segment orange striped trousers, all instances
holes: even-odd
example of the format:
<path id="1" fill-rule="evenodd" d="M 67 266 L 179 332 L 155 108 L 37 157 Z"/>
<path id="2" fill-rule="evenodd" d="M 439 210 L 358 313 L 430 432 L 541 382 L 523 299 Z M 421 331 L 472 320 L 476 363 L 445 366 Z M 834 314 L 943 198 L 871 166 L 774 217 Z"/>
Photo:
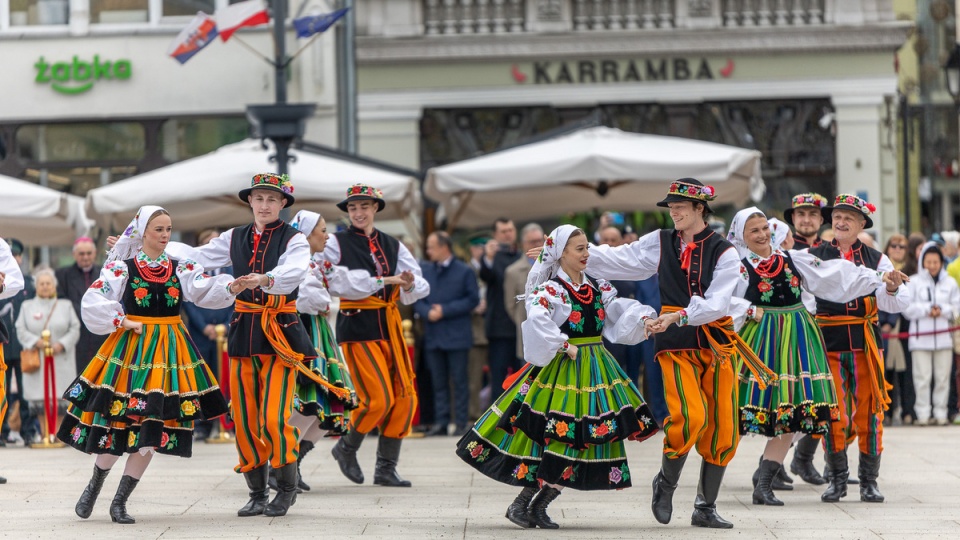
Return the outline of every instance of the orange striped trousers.
<path id="1" fill-rule="evenodd" d="M 296 384 L 296 371 L 273 355 L 257 355 L 252 357 L 230 357 L 231 385 L 230 392 L 232 417 L 235 423 L 236 445 L 239 456 L 239 465 L 234 469 L 238 472 L 244 473 L 265 465 L 268 461 L 274 469 L 297 461 L 299 430 L 290 423 Z"/>
<path id="2" fill-rule="evenodd" d="M 415 391 L 402 396 L 402 383 L 390 345 L 386 340 L 350 342 L 341 344 L 343 355 L 349 369 L 359 401 L 359 407 L 351 413 L 350 429 L 362 433 L 367 433 L 376 427 L 380 428 L 381 435 L 391 438 L 401 438 L 407 436 L 410 432 L 414 412 L 418 401 Z"/>
<path id="3" fill-rule="evenodd" d="M 835 382 L 839 408 L 839 420 L 831 423 L 829 432 L 826 437 L 826 448 L 832 452 L 841 452 L 858 437 L 859 451 L 865 454 L 878 455 L 882 452 L 883 412 L 874 412 L 872 409 L 875 380 L 871 374 L 869 360 L 863 350 L 852 352 L 828 352 L 827 357 L 829 366 Z"/>
<path id="4" fill-rule="evenodd" d="M 4 420 L 7 409 L 7 402 L 5 382 L 5 374 L 7 367 L 4 360 L 3 346 L 0 343 L 0 425 L 2 425 Z M 1 321 L 0 324 L 4 324 Z"/>
<path id="5" fill-rule="evenodd" d="M 728 361 L 718 365 L 711 350 L 689 350 L 685 351 L 665 351 L 658 354 L 656 358 L 662 369 L 665 396 L 669 414 L 664 424 L 664 454 L 672 459 L 687 454 L 694 446 L 706 462 L 725 467 L 734 456 L 739 442 L 738 422 L 737 379 L 734 364 Z"/>

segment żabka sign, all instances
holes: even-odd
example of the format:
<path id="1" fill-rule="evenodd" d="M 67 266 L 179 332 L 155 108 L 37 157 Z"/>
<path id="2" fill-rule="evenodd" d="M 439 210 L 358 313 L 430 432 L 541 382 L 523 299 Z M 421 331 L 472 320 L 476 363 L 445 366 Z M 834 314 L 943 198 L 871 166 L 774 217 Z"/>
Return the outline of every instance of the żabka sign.
<path id="1" fill-rule="evenodd" d="M 109 80 L 126 80 L 130 78 L 132 73 L 132 66 L 130 60 L 102 61 L 99 55 L 94 55 L 92 62 L 82 61 L 75 55 L 70 62 L 60 62 L 49 64 L 42 55 L 34 65 L 37 72 L 35 80 L 37 83 L 50 84 L 53 90 L 65 94 L 74 95 L 86 92 L 92 88 L 94 83 L 104 79 Z"/>

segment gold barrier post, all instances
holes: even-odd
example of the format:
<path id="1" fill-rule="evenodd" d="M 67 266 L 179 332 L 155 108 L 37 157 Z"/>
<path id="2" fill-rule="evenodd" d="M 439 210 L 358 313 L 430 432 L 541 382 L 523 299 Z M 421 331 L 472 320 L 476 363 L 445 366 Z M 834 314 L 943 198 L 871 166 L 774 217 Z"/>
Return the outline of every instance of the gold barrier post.
<path id="1" fill-rule="evenodd" d="M 30 448 L 38 448 L 47 449 L 64 447 L 65 444 L 57 440 L 55 433 L 50 432 L 56 429 L 58 417 L 58 396 L 56 391 L 55 376 L 54 356 L 50 338 L 51 336 L 49 329 L 44 329 L 41 334 L 41 339 L 43 347 L 43 356 L 44 412 L 44 416 L 41 426 L 43 435 L 40 443 L 31 443 Z"/>
<path id="2" fill-rule="evenodd" d="M 229 383 L 229 361 L 227 353 L 226 326 L 223 324 L 218 324 L 215 328 L 216 333 L 217 351 L 217 361 L 221 365 L 219 370 L 220 375 L 219 382 L 221 389 L 229 403 L 230 398 Z M 219 417 L 218 436 L 205 439 L 205 443 L 216 444 L 234 443 L 234 438 L 231 434 L 226 417 L 226 415 Z"/>
<path id="3" fill-rule="evenodd" d="M 413 322 L 408 319 L 404 319 L 401 323 L 404 340 L 407 346 L 411 364 L 415 356 L 414 344 L 415 340 L 412 330 L 413 326 Z M 406 438 L 423 438 L 425 433 L 418 431 L 412 431 Z M 416 425 L 419 421 L 419 403 L 417 409 L 414 413 L 414 424 Z M 413 364 L 411 368 L 415 374 L 415 367 Z"/>

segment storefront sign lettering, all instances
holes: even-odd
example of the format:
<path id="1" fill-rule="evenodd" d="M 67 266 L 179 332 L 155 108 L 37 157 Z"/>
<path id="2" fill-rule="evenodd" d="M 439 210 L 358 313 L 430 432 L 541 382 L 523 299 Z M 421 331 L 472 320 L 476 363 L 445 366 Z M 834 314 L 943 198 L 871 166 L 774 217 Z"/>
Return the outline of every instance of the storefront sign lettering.
<path id="1" fill-rule="evenodd" d="M 52 89 L 63 94 L 74 95 L 86 92 L 91 89 L 95 82 L 102 80 L 125 80 L 130 79 L 132 72 L 132 65 L 130 60 L 123 59 L 114 61 L 102 61 L 99 55 L 94 55 L 92 62 L 81 61 L 78 56 L 74 55 L 71 62 L 48 63 L 43 56 L 34 64 L 37 72 L 35 80 L 37 83 L 50 84 Z"/>
<path id="2" fill-rule="evenodd" d="M 511 75 L 517 83 L 522 84 L 532 78 L 533 84 L 575 84 L 659 81 L 711 80 L 715 78 L 715 71 L 720 77 L 727 78 L 732 75 L 734 66 L 733 60 L 728 59 L 726 65 L 718 69 L 714 69 L 706 58 L 695 59 L 673 58 L 674 59 L 621 60 L 542 61 L 534 62 L 532 68 L 532 77 L 518 65 L 511 66 Z"/>

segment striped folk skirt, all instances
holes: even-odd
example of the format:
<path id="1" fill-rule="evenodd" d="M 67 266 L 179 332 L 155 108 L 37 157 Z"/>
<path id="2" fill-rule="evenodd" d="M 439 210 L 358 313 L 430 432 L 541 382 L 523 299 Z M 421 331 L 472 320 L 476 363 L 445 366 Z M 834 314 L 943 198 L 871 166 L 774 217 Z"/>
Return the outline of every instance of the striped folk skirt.
<path id="1" fill-rule="evenodd" d="M 623 489 L 632 485 L 624 445 L 625 440 L 642 441 L 655 434 L 658 428 L 648 407 L 634 384 L 597 337 L 569 340 L 580 348 L 575 360 L 561 353 L 543 368 L 527 365 L 525 370 L 458 443 L 456 453 L 460 458 L 491 479 L 511 485 L 536 486 L 543 482 L 583 490 Z"/>
<path id="2" fill-rule="evenodd" d="M 69 387 L 63 397 L 70 405 L 56 436 L 63 442 L 85 453 L 122 455 L 135 452 L 143 448 L 153 448 L 159 453 L 188 457 L 192 454 L 192 432 L 194 419 L 211 419 L 227 413 L 227 404 L 214 376 L 187 333 L 179 317 L 152 318 L 128 316 L 131 320 L 143 323 L 142 334 L 127 330 L 112 333 L 86 368 Z"/>
<path id="3" fill-rule="evenodd" d="M 349 389 L 352 399 L 345 402 L 329 394 L 326 389 L 302 375 L 298 375 L 294 407 L 300 414 L 311 417 L 316 416 L 319 420 L 319 428 L 328 431 L 326 436 L 331 437 L 346 435 L 349 418 L 349 411 L 357 407 L 357 400 L 352 381 L 330 327 L 324 316 L 301 314 L 301 320 L 305 323 L 305 327 L 318 354 L 310 365 L 312 370 L 334 386 Z"/>
<path id="4" fill-rule="evenodd" d="M 759 322 L 749 320 L 740 333 L 743 339 L 779 378 L 762 391 L 749 371 L 741 368 L 739 378 L 740 434 L 752 433 L 771 437 L 793 432 L 820 434 L 828 433 L 830 423 L 839 417 L 834 381 L 829 368 L 821 333 L 813 318 L 802 305 L 783 308 L 764 307 L 764 314 Z"/>

